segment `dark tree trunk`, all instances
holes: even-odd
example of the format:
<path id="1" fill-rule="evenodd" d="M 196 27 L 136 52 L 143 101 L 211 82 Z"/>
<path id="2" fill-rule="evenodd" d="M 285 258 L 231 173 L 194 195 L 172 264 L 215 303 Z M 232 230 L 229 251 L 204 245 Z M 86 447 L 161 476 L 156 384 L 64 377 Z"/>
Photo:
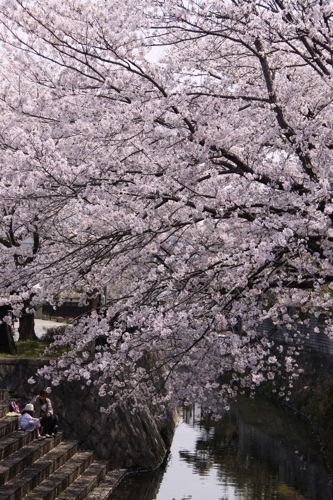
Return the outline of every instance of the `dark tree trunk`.
<path id="1" fill-rule="evenodd" d="M 19 329 L 18 327 L 19 335 L 19 340 L 28 340 L 26 339 L 36 340 L 37 338 L 35 334 L 34 327 L 34 314 L 29 314 L 25 313 L 22 317 L 19 318 Z"/>

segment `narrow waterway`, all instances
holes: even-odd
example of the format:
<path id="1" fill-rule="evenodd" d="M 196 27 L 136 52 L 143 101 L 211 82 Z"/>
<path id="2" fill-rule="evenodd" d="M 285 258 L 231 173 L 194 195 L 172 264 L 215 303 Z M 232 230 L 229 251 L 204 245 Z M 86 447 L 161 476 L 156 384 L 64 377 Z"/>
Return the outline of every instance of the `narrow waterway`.
<path id="1" fill-rule="evenodd" d="M 219 421 L 201 420 L 200 409 L 195 407 L 182 411 L 174 437 L 170 452 L 164 464 L 156 472 L 127 476 L 109 499 L 112 500 L 332 500 L 327 471 L 316 440 L 302 420 L 290 411 L 276 406 L 265 399 L 259 398 L 252 400 L 247 398 L 233 404 L 229 412 L 223 413 Z"/>

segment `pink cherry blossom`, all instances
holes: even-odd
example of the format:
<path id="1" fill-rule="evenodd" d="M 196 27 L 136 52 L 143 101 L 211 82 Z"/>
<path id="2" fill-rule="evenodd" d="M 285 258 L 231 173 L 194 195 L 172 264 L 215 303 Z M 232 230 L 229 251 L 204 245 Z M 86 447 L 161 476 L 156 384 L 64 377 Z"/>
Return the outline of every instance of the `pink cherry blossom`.
<path id="1" fill-rule="evenodd" d="M 82 317 L 49 347 L 52 352 L 67 345 L 67 352 L 39 371 L 54 386 L 64 378 L 98 386 L 101 394 L 115 395 L 106 413 L 123 401 L 133 401 L 134 411 L 153 404 L 157 412 L 195 399 L 213 411 L 246 388 L 253 391 L 268 378 L 296 378 L 300 372 L 295 359 L 304 340 L 297 325 L 307 325 L 309 312 L 323 317 L 326 334 L 332 337 L 333 230 L 332 165 L 332 5 L 328 0 L 272 2 L 218 2 L 212 3 L 142 0 L 138 3 L 116 1 L 10 0 L 0 5 L 0 39 L 3 64 L 0 70 L 1 145 L 0 214 L 0 305 L 10 305 L 15 315 L 23 318 L 32 313 L 36 302 L 47 302 L 55 308 L 71 293 L 80 291 L 80 305 L 90 305 L 94 297 L 100 305 Z M 96 338 L 106 339 L 91 357 L 90 346 Z M 277 344 L 274 333 L 284 327 L 284 345 Z M 107 288 L 106 305 L 99 298 Z M 160 58 L 153 56 L 158 46 Z"/>

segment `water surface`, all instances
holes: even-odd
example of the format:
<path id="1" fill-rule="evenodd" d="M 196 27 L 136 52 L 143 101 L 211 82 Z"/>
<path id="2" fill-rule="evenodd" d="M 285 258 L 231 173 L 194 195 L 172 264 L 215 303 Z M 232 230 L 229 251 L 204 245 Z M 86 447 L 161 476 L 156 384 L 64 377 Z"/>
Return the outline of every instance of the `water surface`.
<path id="1" fill-rule="evenodd" d="M 221 418 L 217 423 L 209 419 L 202 420 L 200 408 L 196 407 L 182 411 L 169 455 L 163 465 L 156 472 L 129 476 L 121 483 L 109 500 L 279 500 L 332 500 L 331 490 L 325 464 L 316 440 L 302 420 L 287 409 L 277 407 L 265 399 L 257 398 L 253 400 L 245 398 L 231 405 L 231 410 L 222 414 Z"/>

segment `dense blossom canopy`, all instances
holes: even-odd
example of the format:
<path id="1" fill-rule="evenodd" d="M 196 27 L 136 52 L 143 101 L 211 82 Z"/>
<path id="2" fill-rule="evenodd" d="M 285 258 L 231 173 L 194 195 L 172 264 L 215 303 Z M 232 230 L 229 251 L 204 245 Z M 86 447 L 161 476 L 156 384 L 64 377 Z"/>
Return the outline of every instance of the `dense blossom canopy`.
<path id="1" fill-rule="evenodd" d="M 150 404 L 173 406 L 196 399 L 212 409 L 248 386 L 252 391 L 265 380 L 275 380 L 277 372 L 297 377 L 297 327 L 310 313 L 323 316 L 331 336 L 333 211 L 332 191 L 333 7 L 329 0 L 212 0 L 145 0 L 122 2 L 115 0 L 8 0 L 0 5 L 1 72 L 0 179 L 0 269 L 1 303 L 11 304 L 17 315 L 28 313 L 38 299 L 54 304 L 54 293 L 81 291 L 82 303 L 108 287 L 108 304 L 77 320 L 76 325 L 54 343 L 54 348 L 68 344 L 67 352 L 40 372 L 56 385 L 62 377 L 100 386 L 100 395 L 115 395 L 114 404 L 131 399 L 134 409 Z M 274 344 L 274 332 L 283 324 L 290 333 L 284 346 Z M 93 357 L 89 355 L 92 340 L 102 334 L 108 341 Z M 273 321 L 274 329 L 258 335 L 258 327 L 268 317 Z M 20 244 L 32 236 L 32 246 Z"/>

